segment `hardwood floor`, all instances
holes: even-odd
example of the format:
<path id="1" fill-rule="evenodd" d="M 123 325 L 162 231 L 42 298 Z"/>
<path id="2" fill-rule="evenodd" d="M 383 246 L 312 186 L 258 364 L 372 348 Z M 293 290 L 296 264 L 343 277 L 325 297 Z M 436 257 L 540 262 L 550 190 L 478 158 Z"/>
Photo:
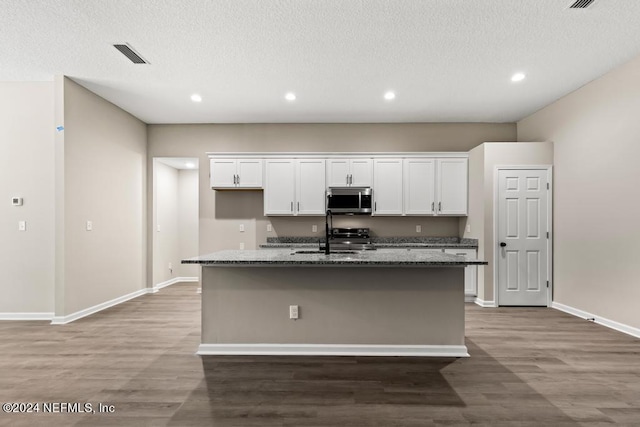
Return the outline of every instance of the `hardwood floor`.
<path id="1" fill-rule="evenodd" d="M 552 309 L 501 308 L 489 309 L 467 304 L 467 342 L 472 358 L 266 357 L 200 357 L 195 355 L 200 333 L 200 299 L 195 284 L 187 283 L 167 287 L 157 294 L 144 296 L 67 325 L 53 326 L 45 322 L 0 321 L 0 402 L 90 402 L 97 411 L 99 403 L 114 406 L 114 412 L 93 414 L 59 413 L 0 414 L 0 426 L 117 425 L 150 426 L 363 426 L 497 425 L 512 426 L 640 425 L 640 340 Z"/>

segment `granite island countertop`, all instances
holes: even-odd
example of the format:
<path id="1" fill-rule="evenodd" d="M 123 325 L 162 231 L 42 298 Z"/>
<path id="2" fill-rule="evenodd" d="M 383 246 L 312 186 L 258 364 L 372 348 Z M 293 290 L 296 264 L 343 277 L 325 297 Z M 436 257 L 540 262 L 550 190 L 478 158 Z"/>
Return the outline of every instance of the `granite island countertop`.
<path id="1" fill-rule="evenodd" d="M 475 260 L 470 260 L 465 257 L 438 252 L 430 252 L 410 249 L 381 249 L 370 251 L 334 253 L 327 255 L 318 252 L 312 253 L 297 253 L 296 250 L 275 248 L 270 250 L 226 250 L 183 260 L 182 264 L 199 264 L 203 266 L 222 267 L 269 266 L 309 267 L 314 266 L 337 266 L 372 267 L 376 266 L 393 267 L 464 267 L 468 265 L 487 265 L 487 261 Z"/>

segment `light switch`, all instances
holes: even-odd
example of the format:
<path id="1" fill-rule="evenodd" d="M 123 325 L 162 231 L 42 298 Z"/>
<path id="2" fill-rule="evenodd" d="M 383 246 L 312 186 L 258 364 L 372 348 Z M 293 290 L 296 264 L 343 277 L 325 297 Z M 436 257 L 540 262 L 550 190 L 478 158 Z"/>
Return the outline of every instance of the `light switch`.
<path id="1" fill-rule="evenodd" d="M 92 221 L 86 221 L 86 230 L 88 231 L 92 231 L 93 225 L 92 226 Z"/>
<path id="2" fill-rule="evenodd" d="M 314 232 L 314 233 L 318 231 L 317 226 L 318 225 L 312 225 L 312 232 Z"/>
<path id="3" fill-rule="evenodd" d="M 272 230 L 272 224 L 268 223 L 270 224 L 267 224 L 267 232 L 271 232 Z"/>
<path id="4" fill-rule="evenodd" d="M 417 233 L 421 233 L 421 225 L 416 225 L 416 231 Z"/>
<path id="5" fill-rule="evenodd" d="M 471 232 L 471 227 L 469 223 L 466 227 L 466 232 L 469 233 Z"/>
<path id="6" fill-rule="evenodd" d="M 240 232 L 244 232 L 245 230 L 244 224 L 240 224 L 239 226 L 239 230 Z"/>
<path id="7" fill-rule="evenodd" d="M 26 231 L 26 221 L 19 221 L 18 226 L 18 230 L 21 231 Z"/>
<path id="8" fill-rule="evenodd" d="M 243 242 L 241 242 L 239 246 L 240 250 L 244 250 L 245 248 L 245 243 Z"/>

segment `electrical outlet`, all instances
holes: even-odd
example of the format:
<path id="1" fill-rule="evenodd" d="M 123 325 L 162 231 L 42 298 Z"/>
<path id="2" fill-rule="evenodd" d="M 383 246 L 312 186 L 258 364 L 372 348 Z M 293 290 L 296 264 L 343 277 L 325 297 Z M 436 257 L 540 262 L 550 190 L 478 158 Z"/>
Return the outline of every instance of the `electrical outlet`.
<path id="1" fill-rule="evenodd" d="M 158 222 L 157 227 L 157 232 L 160 232 L 160 225 Z"/>
<path id="2" fill-rule="evenodd" d="M 245 231 L 245 227 L 244 224 L 240 224 L 239 226 L 239 230 L 240 232 L 244 232 Z"/>
<path id="3" fill-rule="evenodd" d="M 416 231 L 417 233 L 421 233 L 421 225 L 416 225 Z"/>
<path id="4" fill-rule="evenodd" d="M 168 269 L 171 270 L 172 270 L 172 264 L 170 261 L 168 264 Z"/>
<path id="5" fill-rule="evenodd" d="M 272 230 L 272 224 L 268 223 L 270 224 L 267 224 L 267 232 L 271 232 Z"/>
<path id="6" fill-rule="evenodd" d="M 317 225 L 312 225 L 312 232 L 314 232 L 314 233 L 318 231 Z"/>
<path id="7" fill-rule="evenodd" d="M 471 232 L 471 227 L 469 223 L 466 227 L 466 232 L 469 233 Z"/>
<path id="8" fill-rule="evenodd" d="M 18 226 L 18 231 L 26 231 L 26 221 L 19 221 Z"/>
<path id="9" fill-rule="evenodd" d="M 243 242 L 242 241 L 239 245 L 240 250 L 244 250 L 245 248 L 245 243 Z"/>
<path id="10" fill-rule="evenodd" d="M 299 318 L 299 306 L 297 305 L 290 305 L 289 308 L 289 318 L 295 320 Z"/>
<path id="11" fill-rule="evenodd" d="M 92 221 L 86 221 L 86 230 L 88 231 L 92 231 L 93 225 L 92 226 Z"/>

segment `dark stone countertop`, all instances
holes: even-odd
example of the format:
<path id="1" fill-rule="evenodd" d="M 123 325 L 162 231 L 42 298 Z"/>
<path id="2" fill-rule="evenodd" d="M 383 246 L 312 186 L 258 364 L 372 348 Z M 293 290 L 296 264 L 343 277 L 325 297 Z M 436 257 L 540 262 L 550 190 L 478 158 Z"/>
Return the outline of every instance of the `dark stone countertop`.
<path id="1" fill-rule="evenodd" d="M 470 260 L 464 257 L 440 252 L 432 252 L 410 249 L 382 249 L 371 251 L 325 254 L 320 252 L 308 253 L 298 253 L 294 250 L 275 248 L 271 250 L 226 250 L 188 259 L 182 260 L 182 264 L 200 264 L 204 266 L 232 267 L 253 266 L 308 266 L 359 266 L 363 267 L 372 266 L 401 267 L 464 267 L 468 265 L 487 265 L 486 261 Z"/>

